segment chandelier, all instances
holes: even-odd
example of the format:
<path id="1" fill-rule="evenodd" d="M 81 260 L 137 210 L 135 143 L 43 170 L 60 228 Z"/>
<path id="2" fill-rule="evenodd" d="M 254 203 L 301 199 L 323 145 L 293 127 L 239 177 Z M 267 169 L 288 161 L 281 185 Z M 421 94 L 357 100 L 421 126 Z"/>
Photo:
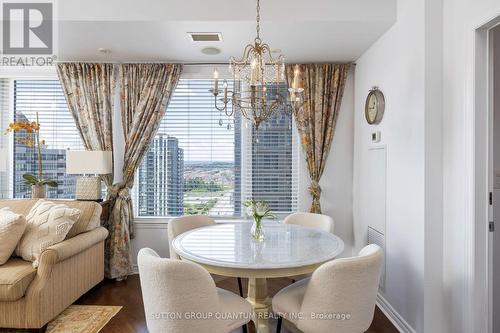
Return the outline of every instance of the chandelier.
<path id="1" fill-rule="evenodd" d="M 298 80 L 299 72 L 298 67 L 295 68 L 292 87 L 287 90 L 284 58 L 282 54 L 273 56 L 270 46 L 262 41 L 260 37 L 260 0 L 257 0 L 256 13 L 256 37 L 253 43 L 246 46 L 241 59 L 230 58 L 229 67 L 233 83 L 233 91 L 228 91 L 228 81 L 223 79 L 222 97 L 219 88 L 219 74 L 216 68 L 214 72 L 214 87 L 211 91 L 214 96 L 215 108 L 221 112 L 225 112 L 226 116 L 233 117 L 235 112 L 239 112 L 244 118 L 253 123 L 256 129 L 265 121 L 270 119 L 278 111 L 289 112 L 290 108 L 296 112 L 301 108 L 303 88 L 298 87 Z M 288 94 L 290 94 L 291 105 L 288 104 Z M 232 108 L 228 107 L 231 102 Z"/>

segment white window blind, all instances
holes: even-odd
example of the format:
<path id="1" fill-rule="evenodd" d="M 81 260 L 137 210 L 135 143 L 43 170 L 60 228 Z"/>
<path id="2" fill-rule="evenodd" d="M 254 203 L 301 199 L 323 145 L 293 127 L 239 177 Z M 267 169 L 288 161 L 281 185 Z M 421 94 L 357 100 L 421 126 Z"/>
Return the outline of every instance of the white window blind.
<path id="1" fill-rule="evenodd" d="M 271 209 L 276 215 L 284 215 L 297 210 L 298 202 L 298 138 L 291 113 L 283 110 L 278 110 L 271 119 L 261 124 L 258 130 L 244 122 L 243 132 L 244 149 L 242 167 L 243 188 L 242 193 L 243 200 L 251 198 L 267 201 Z M 267 90 L 272 93 L 272 86 Z"/>
<path id="2" fill-rule="evenodd" d="M 45 142 L 42 151 L 43 172 L 44 178 L 56 180 L 60 185 L 56 188 L 48 188 L 47 195 L 52 198 L 74 198 L 75 188 L 75 176 L 65 174 L 66 162 L 66 149 L 84 149 L 73 119 L 67 107 L 60 82 L 56 80 L 14 80 L 13 95 L 13 111 L 15 120 L 21 120 L 36 121 L 36 115 L 38 111 L 39 122 L 41 126 L 40 136 Z M 14 155 L 13 168 L 14 197 L 30 197 L 30 188 L 23 182 L 22 175 L 26 173 L 36 174 L 38 170 L 38 165 L 36 161 L 36 153 L 33 148 L 29 148 L 14 141 L 13 146 Z M 20 134 L 13 134 L 15 139 Z"/>
<path id="3" fill-rule="evenodd" d="M 202 214 L 218 217 L 242 216 L 246 213 L 241 204 L 245 200 L 251 198 L 268 201 L 273 211 L 279 213 L 288 213 L 297 209 L 298 184 L 297 159 L 297 138 L 294 132 L 293 122 L 290 116 L 277 117 L 258 130 L 258 141 L 254 130 L 238 117 L 232 121 L 215 109 L 212 95 L 209 91 L 213 86 L 213 80 L 181 79 L 173 95 L 157 134 L 139 169 L 136 179 L 137 212 L 138 216 L 172 216 Z"/>
<path id="4" fill-rule="evenodd" d="M 11 194 L 9 190 L 9 167 L 10 163 L 9 152 L 9 143 L 8 136 L 3 135 L 4 131 L 7 127 L 10 119 L 9 108 L 9 94 L 10 80 L 2 78 L 0 81 L 0 198 L 9 198 Z"/>
<path id="5" fill-rule="evenodd" d="M 185 214 L 206 214 L 214 216 L 234 216 L 235 176 L 235 138 L 234 125 L 227 129 L 228 121 L 213 106 L 213 96 L 209 91 L 213 85 L 212 80 L 180 80 L 170 102 L 157 134 L 150 147 L 139 170 L 137 182 L 138 204 L 138 216 L 177 216 Z M 221 127 L 220 119 L 224 120 Z"/>

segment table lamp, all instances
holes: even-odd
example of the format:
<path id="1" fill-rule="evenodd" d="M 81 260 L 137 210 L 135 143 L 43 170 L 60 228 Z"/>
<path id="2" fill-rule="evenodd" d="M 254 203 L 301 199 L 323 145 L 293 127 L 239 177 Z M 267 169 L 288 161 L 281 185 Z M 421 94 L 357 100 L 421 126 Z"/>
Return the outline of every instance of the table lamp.
<path id="1" fill-rule="evenodd" d="M 68 150 L 66 154 L 66 174 L 79 174 L 83 176 L 77 178 L 76 183 L 76 200 L 83 200 L 96 201 L 101 200 L 101 180 L 98 175 L 108 174 L 112 173 L 112 151 L 76 151 Z"/>

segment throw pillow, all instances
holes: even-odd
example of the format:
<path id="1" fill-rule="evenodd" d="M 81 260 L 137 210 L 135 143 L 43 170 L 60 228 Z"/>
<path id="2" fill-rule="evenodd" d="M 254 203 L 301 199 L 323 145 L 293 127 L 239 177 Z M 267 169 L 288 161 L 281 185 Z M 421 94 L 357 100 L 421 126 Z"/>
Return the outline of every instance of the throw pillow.
<path id="1" fill-rule="evenodd" d="M 16 254 L 25 260 L 33 262 L 33 267 L 38 267 L 39 258 L 42 252 L 47 248 L 63 241 L 73 225 L 78 219 L 81 213 L 79 209 L 70 208 L 65 205 L 40 199 L 32 208 L 26 217 L 28 223 L 24 234 L 16 249 Z"/>
<path id="2" fill-rule="evenodd" d="M 27 224 L 26 219 L 22 215 L 14 213 L 7 207 L 0 209 L 0 265 L 2 265 L 8 261 L 15 249 L 25 230 Z"/>

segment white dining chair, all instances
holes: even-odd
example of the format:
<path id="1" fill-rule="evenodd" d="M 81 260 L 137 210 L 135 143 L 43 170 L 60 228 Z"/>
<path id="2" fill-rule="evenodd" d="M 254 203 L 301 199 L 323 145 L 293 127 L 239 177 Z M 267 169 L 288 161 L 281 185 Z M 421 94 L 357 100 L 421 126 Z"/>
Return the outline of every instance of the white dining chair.
<path id="1" fill-rule="evenodd" d="M 148 248 L 139 250 L 138 259 L 138 265 L 147 327 L 150 333 L 176 333 L 197 332 L 220 333 L 230 332 L 248 323 L 251 318 L 252 309 L 249 303 L 244 299 L 228 291 L 216 287 L 214 282 L 209 273 L 200 265 L 190 262 L 164 258 L 160 258 L 156 252 Z"/>
<path id="2" fill-rule="evenodd" d="M 337 259 L 323 264 L 313 273 L 311 278 L 301 280 L 279 291 L 272 300 L 273 311 L 280 316 L 277 332 L 280 333 L 281 325 L 283 320 L 294 329 L 309 333 L 358 333 L 365 332 L 369 327 L 373 319 L 375 305 L 383 259 L 383 251 L 379 246 L 372 244 L 363 248 L 357 257 Z M 316 317 L 311 316 L 316 313 Z"/>
<path id="3" fill-rule="evenodd" d="M 283 223 L 288 224 L 292 224 L 299 225 L 310 228 L 321 230 L 326 232 L 333 233 L 334 231 L 334 220 L 330 216 L 322 214 L 311 213 L 303 212 L 299 212 L 288 215 L 283 221 Z"/>
<path id="4" fill-rule="evenodd" d="M 170 259 L 181 259 L 178 255 L 172 245 L 174 238 L 181 234 L 190 230 L 207 226 L 215 225 L 215 221 L 211 218 L 207 216 L 201 215 L 194 215 L 190 216 L 185 216 L 173 218 L 169 221 L 167 229 L 168 235 L 169 245 Z M 243 297 L 242 279 L 238 277 L 237 280 L 239 292 L 239 296 Z"/>
<path id="5" fill-rule="evenodd" d="M 297 212 L 289 215 L 283 220 L 283 224 L 291 224 L 298 225 L 310 228 L 319 230 L 330 233 L 334 234 L 334 220 L 330 216 L 322 214 L 303 212 Z M 292 282 L 306 278 L 311 277 L 310 273 L 305 275 L 294 276 L 290 278 L 292 278 Z"/>
<path id="6" fill-rule="evenodd" d="M 215 221 L 211 218 L 207 216 L 201 215 L 193 215 L 191 216 L 185 216 L 173 218 L 169 220 L 167 229 L 169 242 L 170 258 L 173 259 L 180 259 L 180 258 L 173 247 L 172 243 L 175 237 L 183 233 L 193 229 L 208 226 L 215 225 Z"/>

